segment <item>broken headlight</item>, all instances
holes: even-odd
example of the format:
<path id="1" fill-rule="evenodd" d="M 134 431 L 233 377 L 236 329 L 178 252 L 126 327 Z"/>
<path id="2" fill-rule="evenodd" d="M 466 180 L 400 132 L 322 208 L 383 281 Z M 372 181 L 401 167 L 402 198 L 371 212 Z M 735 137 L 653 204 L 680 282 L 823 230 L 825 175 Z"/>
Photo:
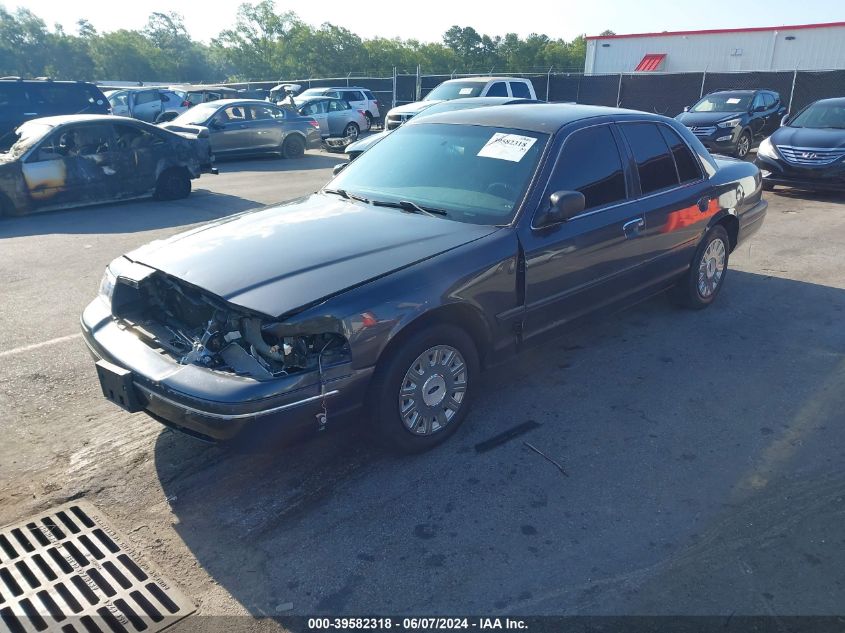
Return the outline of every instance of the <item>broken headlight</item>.
<path id="1" fill-rule="evenodd" d="M 108 265 L 100 282 L 98 294 L 106 303 L 110 305 L 113 297 L 114 291 L 118 276 L 121 272 L 130 262 L 121 256 L 115 259 Z"/>

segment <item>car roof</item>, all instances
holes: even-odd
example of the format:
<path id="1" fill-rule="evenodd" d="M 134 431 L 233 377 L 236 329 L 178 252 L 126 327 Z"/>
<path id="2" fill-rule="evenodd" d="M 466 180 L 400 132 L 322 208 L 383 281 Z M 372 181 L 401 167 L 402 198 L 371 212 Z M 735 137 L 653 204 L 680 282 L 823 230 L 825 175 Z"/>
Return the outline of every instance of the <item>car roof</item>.
<path id="1" fill-rule="evenodd" d="M 308 95 L 303 97 L 295 97 L 295 101 L 296 100 L 303 103 L 320 100 L 335 101 L 344 101 L 346 100 L 336 97 L 332 97 L 324 95 Z"/>
<path id="2" fill-rule="evenodd" d="M 306 90 L 346 90 L 367 91 L 371 89 L 359 86 L 323 86 L 321 87 L 316 87 L 306 88 Z"/>
<path id="3" fill-rule="evenodd" d="M 809 105 L 821 104 L 841 106 L 845 106 L 845 97 L 835 97 L 833 98 L 827 98 L 818 100 Z"/>
<path id="4" fill-rule="evenodd" d="M 138 121 L 127 117 L 117 117 L 107 114 L 75 114 L 73 115 L 60 115 L 31 119 L 23 124 L 34 122 L 55 127 L 61 125 L 70 123 L 89 122 L 99 122 L 138 123 Z"/>
<path id="5" fill-rule="evenodd" d="M 482 108 L 473 108 L 433 114 L 420 119 L 413 118 L 404 125 L 439 123 L 456 124 L 468 124 L 477 126 L 510 128 L 543 133 L 552 133 L 564 126 L 577 121 L 599 117 L 619 117 L 661 120 L 667 120 L 666 117 L 639 111 L 601 106 L 569 104 L 527 103 L 521 104 L 500 105 Z"/>
<path id="6" fill-rule="evenodd" d="M 257 104 L 266 105 L 276 105 L 262 99 L 249 99 L 251 98 L 233 99 L 220 99 L 196 105 L 206 105 L 204 106 L 212 105 L 216 106 L 233 105 L 253 105 Z"/>
<path id="7" fill-rule="evenodd" d="M 757 92 L 763 91 L 772 92 L 768 90 L 748 89 L 738 89 L 734 90 L 728 89 L 711 92 L 704 96 L 715 94 L 753 94 Z"/>
<path id="8" fill-rule="evenodd" d="M 443 83 L 456 82 L 463 82 L 468 81 L 472 82 L 487 83 L 493 81 L 531 81 L 520 77 L 498 76 L 476 76 L 474 77 L 463 77 L 450 79 L 443 82 Z"/>

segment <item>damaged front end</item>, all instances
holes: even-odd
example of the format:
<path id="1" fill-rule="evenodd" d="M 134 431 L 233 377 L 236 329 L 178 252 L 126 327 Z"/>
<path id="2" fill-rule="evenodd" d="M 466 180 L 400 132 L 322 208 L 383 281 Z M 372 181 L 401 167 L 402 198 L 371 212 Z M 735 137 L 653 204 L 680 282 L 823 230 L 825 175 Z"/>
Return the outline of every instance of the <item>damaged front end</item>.
<path id="1" fill-rule="evenodd" d="M 268 380 L 303 372 L 319 371 L 349 360 L 349 344 L 340 332 L 331 331 L 331 324 L 318 323 L 293 326 L 230 304 L 219 298 L 155 270 L 120 258 L 107 268 L 99 293 L 110 305 L 112 313 L 125 329 L 132 332 L 147 345 L 184 365 L 197 365 L 215 371 L 262 380 Z"/>

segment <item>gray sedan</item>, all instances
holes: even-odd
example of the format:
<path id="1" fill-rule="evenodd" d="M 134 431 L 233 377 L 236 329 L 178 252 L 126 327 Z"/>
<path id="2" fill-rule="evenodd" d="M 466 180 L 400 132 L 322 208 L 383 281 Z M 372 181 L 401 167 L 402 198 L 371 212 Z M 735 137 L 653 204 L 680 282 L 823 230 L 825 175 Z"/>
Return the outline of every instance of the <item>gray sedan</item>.
<path id="1" fill-rule="evenodd" d="M 296 158 L 302 156 L 305 150 L 320 147 L 319 125 L 314 118 L 301 116 L 297 113 L 260 100 L 240 100 L 226 99 L 196 105 L 163 127 L 175 130 L 198 127 L 208 127 L 212 149 L 215 155 L 242 155 L 262 153 L 278 153 L 287 158 Z"/>
<path id="2" fill-rule="evenodd" d="M 297 110 L 301 115 L 312 117 L 319 123 L 321 136 L 326 140 L 328 147 L 344 147 L 358 138 L 360 131 L 368 129 L 368 123 L 365 113 L 350 106 L 348 102 L 338 98 L 316 96 L 296 100 Z"/>

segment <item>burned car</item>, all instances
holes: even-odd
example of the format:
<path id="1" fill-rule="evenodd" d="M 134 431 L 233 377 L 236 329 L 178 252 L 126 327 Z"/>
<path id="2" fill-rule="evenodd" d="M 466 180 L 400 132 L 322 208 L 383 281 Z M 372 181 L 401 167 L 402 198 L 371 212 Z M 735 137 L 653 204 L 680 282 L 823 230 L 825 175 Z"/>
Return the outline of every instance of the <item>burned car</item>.
<path id="1" fill-rule="evenodd" d="M 407 453 L 429 449 L 451 435 L 465 418 L 483 366 L 506 362 L 528 346 L 541 344 L 595 312 L 622 307 L 668 289 L 681 304 L 698 310 L 712 304 L 723 287 L 730 251 L 761 227 L 766 211 L 758 168 L 747 162 L 713 159 L 693 134 L 674 120 L 651 114 L 602 107 L 536 104 L 500 106 L 444 113 L 409 122 L 348 165 L 322 191 L 284 204 L 236 215 L 142 247 L 113 261 L 105 272 L 98 296 L 85 309 L 80 322 L 105 396 L 129 411 L 146 411 L 155 419 L 205 439 L 229 439 L 249 429 L 260 433 L 330 426 L 354 412 L 363 413 L 377 437 Z"/>
<path id="2" fill-rule="evenodd" d="M 17 131 L 18 139 L 8 152 L 0 155 L 0 215 L 17 215 L 113 201 L 153 196 L 163 200 L 187 197 L 191 190 L 191 180 L 199 177 L 204 172 L 216 173 L 206 133 L 176 134 L 139 121 L 104 115 L 69 115 L 35 119 L 20 126 Z"/>

